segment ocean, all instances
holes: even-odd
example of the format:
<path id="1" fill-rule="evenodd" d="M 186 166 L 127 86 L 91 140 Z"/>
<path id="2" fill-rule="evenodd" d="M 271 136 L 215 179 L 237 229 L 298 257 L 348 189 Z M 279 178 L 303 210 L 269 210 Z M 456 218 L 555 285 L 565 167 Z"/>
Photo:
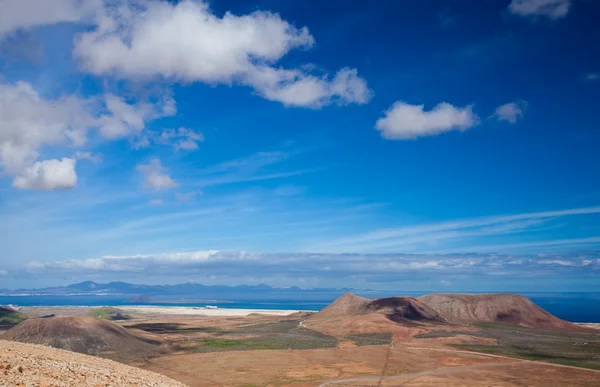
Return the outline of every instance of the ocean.
<path id="1" fill-rule="evenodd" d="M 34 295 L 0 296 L 0 305 L 12 304 L 19 306 L 128 306 L 137 305 L 164 306 L 183 306 L 200 307 L 208 304 L 217 306 L 221 308 L 249 309 L 284 310 L 306 310 L 317 311 L 325 307 L 338 296 L 332 294 L 310 299 L 298 298 L 294 299 L 209 301 L 203 302 L 185 299 L 177 296 L 163 297 L 157 297 L 152 302 L 131 301 L 131 295 L 68 295 L 62 296 L 50 295 L 46 296 Z M 600 323 L 600 293 L 519 293 L 529 298 L 541 307 L 560 318 L 573 322 Z M 361 294 L 368 297 L 390 297 L 388 292 L 377 293 Z M 422 295 L 426 293 L 402 292 L 393 292 L 397 294 L 416 296 Z"/>

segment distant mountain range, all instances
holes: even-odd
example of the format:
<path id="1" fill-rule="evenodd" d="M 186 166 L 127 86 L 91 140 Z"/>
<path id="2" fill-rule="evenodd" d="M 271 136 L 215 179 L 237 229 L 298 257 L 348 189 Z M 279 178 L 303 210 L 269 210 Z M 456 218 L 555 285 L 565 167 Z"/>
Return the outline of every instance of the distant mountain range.
<path id="1" fill-rule="evenodd" d="M 352 291 L 362 294 L 381 293 L 366 289 L 361 290 L 346 288 L 339 289 L 331 288 L 312 288 L 308 289 L 297 287 L 277 288 L 262 284 L 253 286 L 249 285 L 230 286 L 218 285 L 205 285 L 194 283 L 186 283 L 174 285 L 154 285 L 132 284 L 123 282 L 98 283 L 91 281 L 86 281 L 66 286 L 41 288 L 37 289 L 0 289 L 0 295 L 9 296 L 23 295 L 40 296 L 94 295 L 129 296 L 138 299 L 142 297 L 146 300 L 158 298 L 170 298 L 174 297 L 192 299 L 196 298 L 221 300 L 234 299 L 238 300 L 265 299 L 270 299 L 274 300 L 290 298 L 321 299 L 328 299 Z"/>

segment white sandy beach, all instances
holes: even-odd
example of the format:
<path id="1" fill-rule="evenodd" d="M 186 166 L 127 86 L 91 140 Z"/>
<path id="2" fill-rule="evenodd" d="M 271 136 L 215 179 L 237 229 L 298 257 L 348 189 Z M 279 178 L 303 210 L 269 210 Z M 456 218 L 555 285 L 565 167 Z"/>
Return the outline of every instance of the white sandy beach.
<path id="1" fill-rule="evenodd" d="M 141 313 L 156 313 L 168 315 L 182 315 L 199 316 L 222 317 L 243 317 L 252 314 L 286 316 L 295 313 L 302 312 L 299 310 L 269 310 L 247 309 L 230 309 L 226 308 L 212 309 L 200 309 L 191 307 L 165 306 L 120 306 L 117 308 L 127 311 Z"/>

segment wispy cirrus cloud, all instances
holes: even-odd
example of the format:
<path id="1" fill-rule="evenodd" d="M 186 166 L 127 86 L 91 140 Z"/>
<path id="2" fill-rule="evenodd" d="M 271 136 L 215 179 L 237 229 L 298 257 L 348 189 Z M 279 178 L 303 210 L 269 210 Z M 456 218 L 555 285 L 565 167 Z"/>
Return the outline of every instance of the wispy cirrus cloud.
<path id="1" fill-rule="evenodd" d="M 571 0 L 512 0 L 508 8 L 513 14 L 524 17 L 545 17 L 554 20 L 563 18 L 568 14 L 571 4 Z"/>
<path id="2" fill-rule="evenodd" d="M 283 150 L 263 151 L 254 153 L 244 157 L 226 161 L 218 164 L 199 169 L 194 171 L 194 179 L 192 183 L 194 186 L 204 187 L 227 184 L 258 181 L 280 179 L 301 175 L 320 170 L 328 166 L 318 166 L 311 168 L 291 168 L 286 162 L 290 161 L 291 159 L 304 153 L 305 149 L 285 149 Z"/>
<path id="3" fill-rule="evenodd" d="M 536 227 L 543 225 L 554 219 L 570 216 L 600 214 L 600 207 L 585 207 L 572 209 L 526 213 L 511 215 L 481 217 L 462 220 L 403 227 L 382 229 L 353 236 L 342 238 L 313 246 L 315 251 L 380 251 L 380 249 L 394 249 L 398 250 L 420 244 L 429 244 L 444 241 L 464 239 L 485 236 L 516 234 L 529 231 L 535 231 Z M 467 242 L 462 251 L 480 251 L 474 246 L 470 247 Z M 502 244 L 497 246 L 502 249 Z M 507 247 L 512 244 L 506 244 Z"/>

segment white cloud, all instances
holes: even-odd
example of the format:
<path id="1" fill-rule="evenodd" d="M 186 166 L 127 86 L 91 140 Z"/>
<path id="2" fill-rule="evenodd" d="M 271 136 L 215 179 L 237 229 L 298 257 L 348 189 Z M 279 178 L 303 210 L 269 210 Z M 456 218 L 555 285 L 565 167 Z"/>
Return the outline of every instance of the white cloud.
<path id="1" fill-rule="evenodd" d="M 149 1 L 130 7 L 124 5 L 108 8 L 95 29 L 76 37 L 74 53 L 87 71 L 97 75 L 110 74 L 129 79 L 147 79 L 159 76 L 170 81 L 239 84 L 251 86 L 263 97 L 292 106 L 319 107 L 332 102 L 343 104 L 354 103 L 367 103 L 372 93 L 354 69 L 341 69 L 332 80 L 326 75 L 318 77 L 300 69 L 289 70 L 275 67 L 276 63 L 291 50 L 309 48 L 314 45 L 314 39 L 306 27 L 296 28 L 276 14 L 264 11 L 238 16 L 228 12 L 221 18 L 213 14 L 206 2 L 185 0 L 175 4 L 162 1 Z"/>
<path id="2" fill-rule="evenodd" d="M 477 115 L 473 113 L 471 105 L 461 108 L 457 108 L 450 104 L 444 102 L 439 104 L 430 111 L 424 111 L 424 105 L 411 105 L 397 100 L 392 107 L 385 112 L 385 117 L 379 119 L 376 123 L 376 129 L 380 131 L 383 137 L 387 139 L 412 139 L 423 136 L 431 136 L 436 135 L 453 130 L 465 131 L 479 123 L 479 119 Z"/>
<path id="3" fill-rule="evenodd" d="M 498 107 L 492 117 L 496 117 L 500 121 L 506 121 L 514 124 L 520 119 L 522 119 L 525 111 L 528 105 L 527 101 L 517 101 L 504 104 Z"/>
<path id="4" fill-rule="evenodd" d="M 178 185 L 168 174 L 158 158 L 153 158 L 149 164 L 141 164 L 136 167 L 137 170 L 143 173 L 145 177 L 145 181 L 146 185 L 153 188 L 157 190 L 174 188 Z"/>
<path id="5" fill-rule="evenodd" d="M 308 74 L 301 70 L 284 70 L 265 67 L 252 72 L 248 76 L 248 81 L 264 98 L 275 101 L 279 101 L 288 106 L 302 106 L 318 108 L 332 102 L 344 105 L 353 103 L 364 104 L 370 100 L 373 93 L 368 87 L 366 81 L 357 75 L 357 70 L 346 68 L 339 71 L 331 81 L 325 76 L 319 77 Z"/>
<path id="6" fill-rule="evenodd" d="M 208 273 L 219 276 L 242 277 L 276 278 L 294 273 L 295 278 L 306 276 L 318 279 L 325 283 L 334 278 L 351 279 L 356 284 L 358 279 L 378 283 L 390 281 L 397 282 L 398 275 L 405 274 L 417 281 L 425 279 L 435 279 L 438 284 L 445 286 L 454 286 L 444 278 L 456 274 L 463 276 L 502 275 L 513 277 L 527 277 L 532 271 L 540 276 L 555 275 L 570 272 L 580 272 L 600 269 L 600 260 L 584 259 L 566 254 L 555 254 L 543 260 L 531 255 L 516 256 L 492 254 L 459 254 L 447 255 L 425 254 L 335 254 L 301 253 L 262 253 L 242 251 L 227 251 L 209 250 L 207 251 L 175 252 L 155 254 L 119 255 L 104 256 L 97 258 L 41 262 L 30 262 L 24 267 L 28 272 L 53 274 L 112 273 L 116 272 L 134 274 L 142 276 L 158 272 L 165 278 L 172 276 L 180 276 L 183 271 L 190 275 Z"/>
<path id="7" fill-rule="evenodd" d="M 150 199 L 150 204 L 156 206 L 163 205 L 164 203 L 165 202 L 161 199 L 152 199 L 151 201 Z"/>
<path id="8" fill-rule="evenodd" d="M 592 262 L 591 260 L 573 261 L 563 260 L 559 260 L 553 259 L 555 260 L 543 260 L 537 261 L 538 264 L 545 265 L 571 266 L 589 266 Z"/>
<path id="9" fill-rule="evenodd" d="M 131 146 L 132 148 L 137 150 L 138 149 L 146 148 L 150 146 L 150 141 L 148 137 L 149 136 L 143 135 L 141 136 L 136 138 L 132 138 L 131 141 Z"/>
<path id="10" fill-rule="evenodd" d="M 53 159 L 35 163 L 30 167 L 25 170 L 23 174 L 16 176 L 13 182 L 13 186 L 22 189 L 45 190 L 70 189 L 76 186 L 77 182 L 77 175 L 75 170 L 76 162 L 73 158 L 64 158 L 61 160 Z"/>
<path id="11" fill-rule="evenodd" d="M 166 129 L 157 137 L 156 142 L 163 144 L 172 144 L 175 151 L 183 150 L 186 151 L 190 151 L 197 150 L 199 147 L 198 143 L 204 142 L 204 135 L 200 132 L 195 131 L 191 129 L 181 127 L 178 129 Z"/>
<path id="12" fill-rule="evenodd" d="M 10 174 L 16 174 L 34 162 L 38 156 L 38 149 L 42 146 L 70 143 L 74 145 L 80 145 L 85 142 L 87 129 L 95 123 L 94 118 L 88 113 L 89 107 L 87 101 L 73 96 L 67 96 L 54 100 L 45 100 L 37 93 L 29 83 L 19 82 L 13 85 L 0 84 L 0 167 Z"/>
<path id="13" fill-rule="evenodd" d="M 540 16 L 547 17 L 554 20 L 565 17 L 569 11 L 571 0 L 512 0 L 508 8 L 514 14 L 525 17 L 538 17 Z"/>
<path id="14" fill-rule="evenodd" d="M 94 164 L 98 164 L 102 162 L 102 155 L 100 154 L 94 154 L 90 152 L 86 152 L 78 151 L 74 154 L 74 158 L 78 160 L 87 160 L 93 163 Z"/>
<path id="15" fill-rule="evenodd" d="M 111 139 L 132 135 L 138 135 L 145 129 L 145 122 L 167 116 L 173 116 L 176 112 L 176 106 L 175 102 L 170 96 L 166 96 L 155 103 L 142 102 L 135 104 L 129 104 L 122 98 L 108 93 L 105 97 L 105 103 L 108 114 L 104 115 L 100 118 L 100 131 L 104 137 Z"/>
<path id="16" fill-rule="evenodd" d="M 102 4 L 100 0 L 2 0 L 0 3 L 0 38 L 9 33 L 22 29 L 27 29 L 42 25 L 47 25 L 64 22 L 80 22 L 86 20 L 91 20 L 100 9 Z"/>
<path id="17" fill-rule="evenodd" d="M 135 104 L 129 104 L 122 98 L 109 94 L 101 97 L 85 98 L 73 95 L 67 95 L 54 99 L 44 99 L 28 82 L 18 82 L 14 84 L 0 84 L 0 169 L 9 175 L 20 175 L 19 185 L 29 185 L 24 183 L 23 176 L 28 176 L 32 173 L 39 173 L 45 170 L 43 163 L 35 164 L 39 156 L 39 149 L 43 147 L 60 146 L 82 146 L 87 140 L 87 135 L 90 130 L 97 129 L 105 138 L 112 139 L 128 135 L 141 134 L 147 121 L 174 114 L 176 107 L 174 101 L 169 95 L 153 102 L 139 102 Z M 93 162 L 99 162 L 98 157 L 86 152 L 77 152 L 74 157 L 87 159 Z M 186 142 L 181 146 L 190 146 Z"/>
<path id="18" fill-rule="evenodd" d="M 8 271 L 6 270 L 0 270 L 0 276 L 6 276 L 8 275 Z"/>

